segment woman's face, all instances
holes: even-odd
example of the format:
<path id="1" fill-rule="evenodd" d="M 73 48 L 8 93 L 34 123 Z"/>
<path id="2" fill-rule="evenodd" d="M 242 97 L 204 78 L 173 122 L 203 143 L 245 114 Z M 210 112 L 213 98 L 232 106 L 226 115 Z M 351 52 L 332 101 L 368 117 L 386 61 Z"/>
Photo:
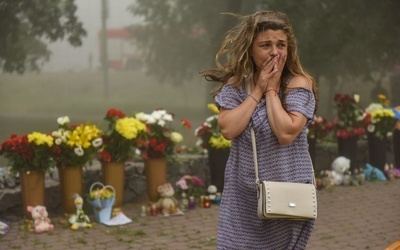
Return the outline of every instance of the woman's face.
<path id="1" fill-rule="evenodd" d="M 251 50 L 251 55 L 256 65 L 258 72 L 262 66 L 261 66 L 263 62 L 267 60 L 269 57 L 273 57 L 279 55 L 280 59 L 286 58 L 288 45 L 287 36 L 283 30 L 267 30 L 259 33 L 254 40 Z"/>

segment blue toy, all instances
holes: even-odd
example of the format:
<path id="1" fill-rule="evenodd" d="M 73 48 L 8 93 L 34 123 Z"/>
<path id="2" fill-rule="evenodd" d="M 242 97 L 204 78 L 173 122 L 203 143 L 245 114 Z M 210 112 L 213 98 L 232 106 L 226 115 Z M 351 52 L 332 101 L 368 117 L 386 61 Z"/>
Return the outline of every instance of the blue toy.
<path id="1" fill-rule="evenodd" d="M 377 180 L 386 181 L 387 179 L 384 173 L 379 169 L 373 166 L 368 163 L 366 163 L 366 169 L 365 167 L 364 172 L 366 179 L 366 180 L 370 181 Z"/>

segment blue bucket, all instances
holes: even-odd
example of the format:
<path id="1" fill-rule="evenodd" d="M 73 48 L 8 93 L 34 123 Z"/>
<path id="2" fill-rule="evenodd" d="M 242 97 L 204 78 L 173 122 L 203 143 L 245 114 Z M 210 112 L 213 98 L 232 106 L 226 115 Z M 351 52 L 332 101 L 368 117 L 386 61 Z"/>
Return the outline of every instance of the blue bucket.
<path id="1" fill-rule="evenodd" d="M 93 206 L 94 216 L 96 221 L 100 223 L 102 223 L 110 221 L 112 212 L 112 208 L 115 200 L 115 195 L 114 197 L 106 199 L 101 201 L 101 204 L 105 204 L 98 208 L 94 207 Z"/>
<path id="2" fill-rule="evenodd" d="M 110 189 L 114 192 L 114 196 L 107 199 L 103 199 L 103 200 L 99 198 L 95 199 L 88 199 L 88 202 L 93 206 L 94 216 L 96 221 L 100 223 L 104 223 L 110 221 L 112 212 L 112 208 L 114 204 L 115 200 L 115 191 L 113 187 L 109 185 L 106 185 L 106 186 L 99 182 L 94 182 L 96 183 L 93 183 L 90 189 L 90 193 L 91 192 L 94 186 L 98 185 L 102 187 L 101 189 L 105 189 L 109 188 Z"/>

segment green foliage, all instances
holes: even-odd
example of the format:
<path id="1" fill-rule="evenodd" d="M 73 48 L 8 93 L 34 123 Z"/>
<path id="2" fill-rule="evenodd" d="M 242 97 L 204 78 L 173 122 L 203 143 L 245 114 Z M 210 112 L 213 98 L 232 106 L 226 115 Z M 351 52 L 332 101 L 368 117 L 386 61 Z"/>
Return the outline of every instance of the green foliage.
<path id="1" fill-rule="evenodd" d="M 0 0 L 0 34 L 0 67 L 6 72 L 17 72 L 21 74 L 26 70 L 39 70 L 39 61 L 43 62 L 48 60 L 50 56 L 50 52 L 44 42 L 46 40 L 53 42 L 66 38 L 72 46 L 80 46 L 82 42 L 81 38 L 86 35 L 81 22 L 79 22 L 75 14 L 77 8 L 73 0 Z"/>

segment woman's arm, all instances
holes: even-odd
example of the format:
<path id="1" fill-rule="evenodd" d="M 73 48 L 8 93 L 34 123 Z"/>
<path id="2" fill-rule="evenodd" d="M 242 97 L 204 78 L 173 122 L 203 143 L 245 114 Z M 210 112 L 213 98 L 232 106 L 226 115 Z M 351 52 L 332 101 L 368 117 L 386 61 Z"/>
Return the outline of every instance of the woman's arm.
<path id="1" fill-rule="evenodd" d="M 299 134 L 307 123 L 307 118 L 302 114 L 298 112 L 286 112 L 283 107 L 280 99 L 276 92 L 272 91 L 268 91 L 266 94 L 266 104 L 267 114 L 271 128 L 273 132 L 277 138 L 280 144 L 287 145 L 291 143 Z M 300 88 L 311 89 L 311 84 L 307 82 L 306 78 L 302 76 L 293 77 L 288 86 L 289 91 L 294 88 Z"/>
<path id="2" fill-rule="evenodd" d="M 249 96 L 248 95 L 244 101 L 241 104 L 235 108 L 231 110 L 221 108 L 220 113 L 218 119 L 218 124 L 220 128 L 221 133 L 225 139 L 230 140 L 236 137 L 242 133 L 249 123 L 252 115 L 253 114 L 258 103 L 258 101 Z M 252 95 L 253 97 L 259 95 Z"/>

